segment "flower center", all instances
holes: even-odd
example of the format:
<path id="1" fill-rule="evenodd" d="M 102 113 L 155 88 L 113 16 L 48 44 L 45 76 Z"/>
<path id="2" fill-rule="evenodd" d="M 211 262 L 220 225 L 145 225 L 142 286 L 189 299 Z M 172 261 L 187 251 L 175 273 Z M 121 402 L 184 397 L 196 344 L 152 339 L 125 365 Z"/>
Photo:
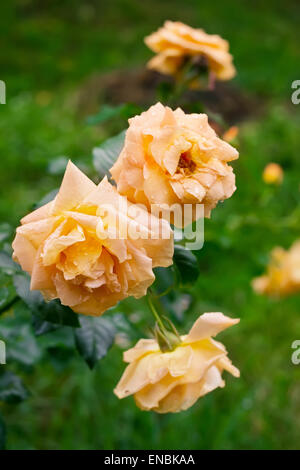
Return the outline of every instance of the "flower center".
<path id="1" fill-rule="evenodd" d="M 178 164 L 177 171 L 182 168 L 185 172 L 192 173 L 194 172 L 196 168 L 196 164 L 192 159 L 189 151 L 188 151 L 181 154 Z"/>

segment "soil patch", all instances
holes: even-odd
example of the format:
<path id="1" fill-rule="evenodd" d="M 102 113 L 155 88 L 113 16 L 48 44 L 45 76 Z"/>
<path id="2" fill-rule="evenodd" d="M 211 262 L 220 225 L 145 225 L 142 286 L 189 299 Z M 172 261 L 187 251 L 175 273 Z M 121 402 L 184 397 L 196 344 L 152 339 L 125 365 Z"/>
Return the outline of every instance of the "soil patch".
<path id="1" fill-rule="evenodd" d="M 153 71 L 150 71 L 145 68 L 118 70 L 104 74 L 96 74 L 87 79 L 81 88 L 78 95 L 78 109 L 81 114 L 86 115 L 96 113 L 102 103 L 117 104 L 129 102 L 139 105 L 145 108 L 158 101 L 156 93 L 157 86 L 163 82 L 170 82 L 172 79 Z M 197 100 L 203 103 L 210 112 L 220 114 L 229 125 L 233 125 L 257 115 L 261 113 L 263 109 L 263 104 L 262 100 L 255 96 L 249 95 L 239 89 L 230 82 L 217 82 L 215 86 L 214 90 L 188 91 L 183 98 L 183 102 L 188 103 L 195 103 Z"/>

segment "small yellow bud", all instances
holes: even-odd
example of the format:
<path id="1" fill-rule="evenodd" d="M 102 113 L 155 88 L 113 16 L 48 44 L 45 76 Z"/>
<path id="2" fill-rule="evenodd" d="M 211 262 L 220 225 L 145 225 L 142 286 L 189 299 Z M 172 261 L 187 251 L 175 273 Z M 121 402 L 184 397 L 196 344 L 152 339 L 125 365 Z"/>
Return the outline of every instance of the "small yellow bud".
<path id="1" fill-rule="evenodd" d="M 269 163 L 265 168 L 263 172 L 263 179 L 266 184 L 281 184 L 283 179 L 283 171 L 281 166 L 275 163 Z"/>

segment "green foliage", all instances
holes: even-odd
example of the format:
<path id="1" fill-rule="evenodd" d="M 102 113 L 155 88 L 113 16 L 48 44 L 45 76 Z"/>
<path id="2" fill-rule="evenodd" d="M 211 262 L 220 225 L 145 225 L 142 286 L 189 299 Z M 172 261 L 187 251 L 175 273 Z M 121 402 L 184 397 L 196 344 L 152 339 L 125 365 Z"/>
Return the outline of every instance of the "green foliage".
<path id="1" fill-rule="evenodd" d="M 56 196 L 59 190 L 60 189 L 53 189 L 39 200 L 37 204 L 36 202 L 33 207 L 33 210 L 35 210 L 52 201 Z"/>
<path id="2" fill-rule="evenodd" d="M 0 314 L 4 312 L 16 301 L 17 295 L 14 285 L 13 281 L 12 274 L 18 270 L 18 266 L 5 251 L 0 251 Z"/>
<path id="3" fill-rule="evenodd" d="M 133 116 L 141 112 L 141 108 L 135 104 L 129 103 L 125 103 L 117 106 L 113 106 L 106 104 L 102 105 L 99 112 L 97 114 L 87 117 L 86 121 L 88 125 L 97 125 L 102 124 L 112 119 L 120 118 L 124 119 L 124 125 L 126 125 L 126 121 Z"/>
<path id="4" fill-rule="evenodd" d="M 0 413 L 0 450 L 4 450 L 5 449 L 6 439 L 6 426 L 4 421 Z"/>
<path id="5" fill-rule="evenodd" d="M 14 302 L 17 296 L 12 277 L 2 272 L 0 272 L 0 314 L 6 311 Z"/>
<path id="6" fill-rule="evenodd" d="M 117 135 L 106 140 L 99 146 L 93 149 L 93 163 L 96 170 L 102 178 L 103 177 L 109 174 L 109 170 L 113 165 L 117 159 L 119 155 L 124 144 L 125 134 L 126 131 L 123 131 Z"/>
<path id="7" fill-rule="evenodd" d="M 39 8 L 38 2 L 32 1 L 30 9 L 15 0 L 2 7 L 1 29 L 3 33 L 3 48 L 0 54 L 3 78 L 8 82 L 8 96 L 30 90 L 56 90 L 62 87 L 69 89 L 91 74 L 118 68 L 124 69 L 133 65 L 142 64 L 153 55 L 142 42 L 144 37 L 162 25 L 166 18 L 182 21 L 195 27 L 201 27 L 211 34 L 217 33 L 229 41 L 238 73 L 236 80 L 238 84 L 251 92 L 259 92 L 264 95 L 286 97 L 291 82 L 297 77 L 296 66 L 299 60 L 299 51 L 297 47 L 299 7 L 299 2 L 289 1 L 287 8 L 282 8 L 281 0 L 266 0 L 263 4 L 243 2 L 236 0 L 206 2 L 200 5 L 198 0 L 189 0 L 183 9 L 181 0 L 162 2 L 158 0 L 143 2 L 136 0 L 117 0 L 104 7 L 101 2 L 84 5 L 78 0 L 67 0 L 63 2 L 53 2 L 45 9 Z M 72 11 L 72 21 L 68 21 L 70 17 Z"/>
<path id="8" fill-rule="evenodd" d="M 14 262 L 9 254 L 4 251 L 0 251 L 0 268 L 4 274 L 13 274 L 14 272 L 19 270 L 19 266 Z"/>
<path id="9" fill-rule="evenodd" d="M 299 392 L 300 368 L 290 362 L 290 345 L 299 333 L 299 296 L 279 300 L 262 298 L 254 294 L 250 286 L 251 279 L 264 271 L 271 248 L 276 245 L 287 247 L 299 236 L 299 110 L 290 106 L 290 84 L 298 75 L 299 51 L 297 47 L 299 4 L 290 1 L 285 9 L 280 1 L 248 4 L 233 0 L 203 3 L 193 0 L 184 5 L 178 0 L 171 2 L 117 0 L 106 5 L 67 0 L 40 8 L 36 2 L 7 2 L 2 5 L 1 26 L 3 45 L 0 52 L 2 75 L 7 84 L 7 104 L 0 107 L 1 159 L 0 186 L 0 245 L 8 253 L 13 230 L 7 222 L 16 226 L 20 219 L 45 194 L 60 184 L 62 173 L 67 157 L 77 162 L 92 176 L 104 175 L 118 155 L 120 145 L 109 158 L 105 146 L 92 171 L 89 150 L 108 136 L 103 124 L 126 119 L 119 111 L 100 119 L 97 126 L 87 126 L 85 112 L 77 108 L 75 91 L 91 73 L 143 63 L 153 55 L 143 44 L 143 37 L 158 27 L 167 18 L 177 19 L 228 39 L 238 73 L 233 83 L 249 94 L 258 94 L 264 111 L 258 115 L 254 99 L 251 119 L 239 124 L 241 160 L 233 163 L 237 177 L 237 191 L 233 197 L 215 209 L 210 220 L 205 220 L 205 245 L 196 255 L 202 274 L 195 280 L 196 275 L 176 293 L 170 292 L 161 298 L 164 307 L 180 325 L 183 334 L 201 312 L 219 310 L 243 320 L 235 331 L 223 332 L 222 339 L 234 364 L 241 368 L 242 376 L 238 381 L 225 375 L 226 387 L 203 398 L 191 409 L 179 415 L 160 416 L 138 410 L 132 399 L 119 400 L 111 393 L 124 369 L 121 349 L 115 346 L 92 372 L 74 354 L 74 336 L 83 331 L 58 302 L 46 307 L 40 296 L 31 295 L 22 276 L 8 254 L 0 255 L 1 297 L 0 337 L 6 341 L 8 359 L 14 372 L 21 375 L 35 395 L 30 398 L 18 376 L 0 365 L 4 395 L 9 403 L 28 397 L 18 408 L 1 403 L 1 409 L 8 425 L 8 448 L 69 449 L 151 449 L 206 448 L 225 449 L 299 448 Z M 147 334 L 145 326 L 149 313 L 143 301 L 128 299 L 120 307 L 125 314 L 110 312 L 98 321 L 109 319 L 128 344 Z M 283 166 L 285 174 L 283 186 L 273 188 L 264 186 L 261 176 L 264 164 L 274 160 Z M 177 281 L 173 269 L 156 270 L 155 291 L 162 294 Z M 88 327 L 83 349 L 91 365 L 101 356 L 92 329 Z M 184 258 L 183 281 L 188 280 L 195 269 Z M 4 446 L 5 425 L 0 417 L 0 448 Z M 56 196 L 54 192 L 40 203 L 44 203 Z M 194 103 L 196 113 L 200 110 L 199 103 Z M 176 254 L 182 264 L 182 251 Z M 19 291 L 15 301 L 15 284 Z"/>
<path id="10" fill-rule="evenodd" d="M 162 311 L 162 314 L 169 315 L 176 324 L 180 325 L 184 323 L 185 313 L 191 305 L 191 296 L 187 293 L 187 289 L 189 286 L 189 282 L 181 282 L 180 269 L 185 269 L 184 266 L 177 267 L 175 264 L 167 268 L 154 268 L 155 277 L 155 281 L 152 288 L 160 299 Z"/>
<path id="11" fill-rule="evenodd" d="M 65 171 L 68 162 L 68 158 L 63 156 L 61 156 L 56 158 L 51 161 L 50 162 L 47 169 L 50 174 L 55 175 L 63 175 Z M 53 193 L 55 197 L 55 195 L 54 190 Z"/>
<path id="12" fill-rule="evenodd" d="M 64 325 L 76 327 L 79 327 L 78 315 L 75 314 L 70 308 L 63 305 L 56 299 L 49 302 L 45 302 L 42 295 L 39 291 L 30 291 L 30 277 L 24 273 L 19 273 L 14 276 L 14 284 L 18 295 L 25 303 L 31 311 L 38 319 L 41 322 L 50 322 L 59 325 Z M 39 328 L 41 328 L 43 324 L 39 323 Z"/>
<path id="13" fill-rule="evenodd" d="M 8 85 L 9 98 L 5 106 L 0 106 L 0 134 L 6 137 L 0 140 L 1 165 L 0 180 L 0 220 L 10 223 L 15 227 L 21 218 L 32 209 L 33 205 L 49 192 L 60 185 L 62 175 L 54 174 L 49 174 L 48 168 L 51 161 L 62 155 L 69 157 L 82 167 L 91 172 L 90 152 L 92 147 L 96 145 L 105 137 L 105 133 L 83 124 L 83 120 L 74 118 L 76 111 L 63 102 L 66 98 L 61 91 L 56 90 L 52 97 L 51 105 L 46 106 L 39 103 L 37 94 L 23 93 L 17 96 L 11 96 L 12 90 Z"/>
<path id="14" fill-rule="evenodd" d="M 116 331 L 114 324 L 109 318 L 95 317 L 87 317 L 82 315 L 80 318 L 80 322 L 81 328 L 75 331 L 75 339 L 77 348 L 79 352 L 85 360 L 91 369 L 95 366 L 96 362 L 106 355 L 108 349 L 112 346 Z"/>
<path id="15" fill-rule="evenodd" d="M 9 404 L 15 404 L 20 402 L 24 400 L 28 397 L 29 392 L 25 387 L 22 381 L 18 376 L 11 372 L 6 370 L 5 371 L 1 370 L 0 373 L 0 400 Z"/>
<path id="16" fill-rule="evenodd" d="M 7 223 L 1 223 L 0 226 L 0 247 L 2 247 L 5 242 L 11 237 L 13 231 L 11 226 Z M 1 265 L 1 260 L 0 263 Z"/>
<path id="17" fill-rule="evenodd" d="M 15 362 L 22 366 L 27 367 L 32 366 L 42 358 L 42 352 L 38 344 L 30 323 L 30 316 L 25 313 L 20 304 L 15 304 L 14 309 L 15 315 L 6 315 L 1 319 L 0 328 L 0 337 L 4 339 L 6 343 L 6 362 L 10 364 Z"/>
<path id="18" fill-rule="evenodd" d="M 190 251 L 183 246 L 175 244 L 174 249 L 174 254 L 173 261 L 177 272 L 178 272 L 180 279 L 180 285 L 188 285 L 194 283 L 197 279 L 199 275 L 199 268 L 196 256 Z"/>

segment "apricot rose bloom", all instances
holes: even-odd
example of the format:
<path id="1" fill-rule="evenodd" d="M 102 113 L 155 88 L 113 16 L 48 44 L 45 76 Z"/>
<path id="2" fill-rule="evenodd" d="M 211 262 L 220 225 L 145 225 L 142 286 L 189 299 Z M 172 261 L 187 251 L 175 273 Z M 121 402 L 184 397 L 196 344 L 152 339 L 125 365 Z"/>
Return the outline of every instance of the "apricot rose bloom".
<path id="1" fill-rule="evenodd" d="M 179 22 L 166 21 L 163 26 L 149 36 L 145 38 L 145 44 L 154 52 L 158 54 L 147 63 L 148 68 L 156 70 L 164 74 L 174 75 L 183 64 L 186 57 L 203 57 L 207 60 L 209 69 L 221 80 L 228 80 L 235 76 L 236 72 L 232 62 L 232 56 L 229 52 L 229 46 L 228 42 L 217 35 L 210 35 L 201 29 L 195 29 Z"/>
<path id="2" fill-rule="evenodd" d="M 147 205 L 149 209 L 152 204 L 158 205 L 189 204 L 200 203 L 204 205 L 204 216 L 209 217 L 212 209 L 221 201 L 230 197 L 236 189 L 233 169 L 227 163 L 238 158 L 238 151 L 228 143 L 219 138 L 208 123 L 208 118 L 206 114 L 186 114 L 179 108 L 174 111 L 170 108 L 158 103 L 145 112 L 129 120 L 129 127 L 126 133 L 125 143 L 118 159 L 110 171 L 117 184 L 118 191 L 127 196 L 130 201 Z"/>
<path id="3" fill-rule="evenodd" d="M 181 337 L 182 342 L 174 351 L 162 353 L 155 339 L 142 339 L 131 349 L 124 353 L 124 361 L 129 363 L 120 381 L 114 391 L 118 398 L 123 398 L 133 394 L 137 406 L 143 410 L 152 410 L 160 413 L 177 412 L 188 409 L 202 396 L 219 387 L 224 387 L 225 383 L 222 377 L 222 371 L 226 370 L 236 377 L 239 377 L 239 370 L 233 366 L 227 355 L 224 345 L 211 338 L 223 330 L 239 322 L 239 319 L 232 319 L 220 313 L 205 313 L 195 322 L 188 335 Z"/>
<path id="4" fill-rule="evenodd" d="M 168 266 L 172 264 L 173 242 L 170 227 L 163 221 L 159 221 L 142 209 L 130 216 L 127 212 L 121 212 L 123 198 L 105 177 L 97 186 L 73 164 L 69 162 L 59 191 L 55 199 L 23 218 L 13 243 L 13 257 L 31 276 L 31 290 L 41 290 L 47 300 L 59 298 L 62 304 L 69 306 L 76 312 L 91 315 L 99 315 L 122 299 L 131 295 L 138 298 L 146 294 L 147 288 L 154 280 L 153 267 L 158 266 Z M 110 224 L 118 218 L 110 217 L 115 212 L 133 228 L 133 234 L 123 238 L 119 236 L 110 236 L 115 227 Z M 163 227 L 166 239 L 150 237 L 154 228 L 159 230 Z M 143 235 L 138 238 L 135 233 Z"/>
<path id="5" fill-rule="evenodd" d="M 276 247 L 271 254 L 271 261 L 267 269 L 266 274 L 253 280 L 252 285 L 255 291 L 260 294 L 284 296 L 300 292 L 300 239 L 293 244 L 289 250 L 285 250 L 280 247 Z"/>

